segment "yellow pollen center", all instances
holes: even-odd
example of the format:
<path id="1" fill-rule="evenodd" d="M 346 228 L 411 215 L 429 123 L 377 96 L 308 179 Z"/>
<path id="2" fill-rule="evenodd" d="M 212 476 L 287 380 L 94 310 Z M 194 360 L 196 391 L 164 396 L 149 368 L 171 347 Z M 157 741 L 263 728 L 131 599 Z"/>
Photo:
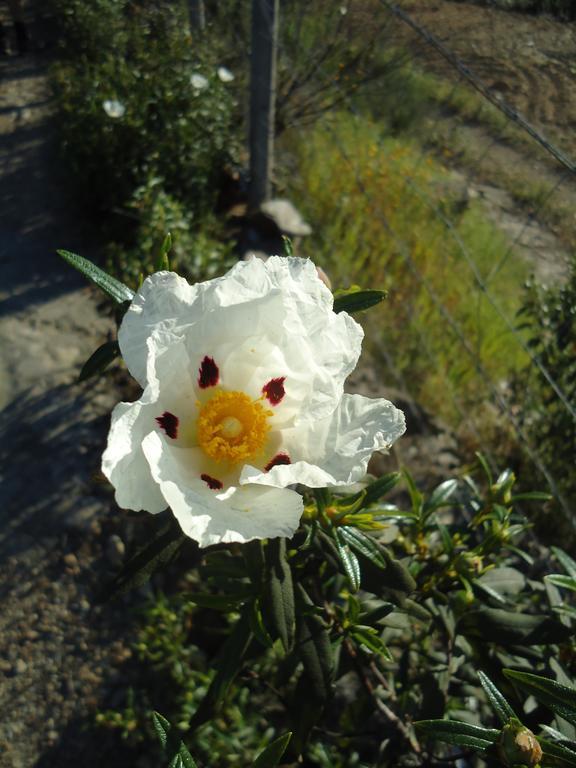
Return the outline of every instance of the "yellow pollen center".
<path id="1" fill-rule="evenodd" d="M 261 403 L 253 400 L 243 392 L 235 391 L 227 392 L 219 391 L 210 400 L 201 406 L 197 423 L 197 437 L 199 445 L 210 458 L 217 462 L 241 463 L 260 453 L 264 447 L 269 430 L 268 417 L 272 415 L 271 411 L 265 409 Z"/>

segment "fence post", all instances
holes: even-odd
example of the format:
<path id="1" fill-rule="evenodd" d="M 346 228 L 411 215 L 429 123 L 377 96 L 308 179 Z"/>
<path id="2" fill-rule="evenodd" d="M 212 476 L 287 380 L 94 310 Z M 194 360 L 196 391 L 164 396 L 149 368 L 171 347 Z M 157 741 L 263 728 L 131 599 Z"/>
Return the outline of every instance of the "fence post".
<path id="1" fill-rule="evenodd" d="M 274 140 L 275 101 L 276 93 L 276 62 L 279 12 L 279 0 L 252 0 L 251 58 L 250 95 L 250 165 L 249 210 L 256 210 L 260 204 L 271 196 Z"/>
<path id="2" fill-rule="evenodd" d="M 202 32 L 205 27 L 205 13 L 204 0 L 188 0 L 189 19 L 190 27 L 192 31 L 196 30 Z"/>

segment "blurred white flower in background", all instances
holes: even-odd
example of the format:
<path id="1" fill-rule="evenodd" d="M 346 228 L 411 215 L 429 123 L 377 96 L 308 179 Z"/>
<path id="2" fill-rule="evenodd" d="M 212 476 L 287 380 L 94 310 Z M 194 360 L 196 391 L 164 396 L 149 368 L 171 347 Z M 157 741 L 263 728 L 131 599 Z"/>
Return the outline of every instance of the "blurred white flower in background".
<path id="1" fill-rule="evenodd" d="M 126 107 L 118 100 L 105 100 L 102 104 L 103 108 L 105 112 L 110 118 L 117 119 L 123 117 L 126 111 Z"/>
<path id="2" fill-rule="evenodd" d="M 349 485 L 363 478 L 372 452 L 389 447 L 405 430 L 404 415 L 387 400 L 344 394 L 344 381 L 357 364 L 364 332 L 346 312 L 333 313 L 333 295 L 319 278 L 314 264 L 306 259 L 273 257 L 264 263 L 257 258 L 239 263 L 223 277 L 193 285 L 172 272 L 159 272 L 145 279 L 123 320 L 118 339 L 126 366 L 145 390 L 135 403 L 121 403 L 115 408 L 102 468 L 115 488 L 119 507 L 156 513 L 170 506 L 184 533 L 206 547 L 221 542 L 244 542 L 254 539 L 293 535 L 303 511 L 303 498 L 289 487 L 299 483 L 311 488 Z"/>
<path id="3" fill-rule="evenodd" d="M 190 78 L 190 83 L 195 91 L 200 92 L 208 88 L 209 84 L 208 79 L 204 76 L 198 73 L 193 73 Z"/>
<path id="4" fill-rule="evenodd" d="M 234 74 L 230 70 L 222 66 L 218 68 L 217 73 L 218 77 L 223 83 L 227 83 L 232 82 L 235 78 Z"/>

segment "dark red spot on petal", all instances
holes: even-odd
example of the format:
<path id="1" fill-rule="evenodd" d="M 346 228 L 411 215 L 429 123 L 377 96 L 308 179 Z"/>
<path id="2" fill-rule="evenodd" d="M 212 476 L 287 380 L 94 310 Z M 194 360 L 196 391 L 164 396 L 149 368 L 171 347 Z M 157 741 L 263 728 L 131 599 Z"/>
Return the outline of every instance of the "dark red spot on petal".
<path id="1" fill-rule="evenodd" d="M 208 486 L 212 490 L 218 490 L 223 488 L 223 483 L 217 479 L 212 477 L 207 474 L 201 474 L 201 478 Z"/>
<path id="2" fill-rule="evenodd" d="M 278 453 L 266 466 L 264 471 L 269 472 L 273 467 L 281 465 L 287 465 L 291 464 L 291 460 L 287 453 Z"/>
<path id="3" fill-rule="evenodd" d="M 274 406 L 279 404 L 283 398 L 285 394 L 284 382 L 286 377 L 281 377 L 272 379 L 263 387 L 262 391 L 264 395 L 269 401 Z"/>
<path id="4" fill-rule="evenodd" d="M 219 380 L 219 370 L 213 358 L 205 356 L 202 361 L 199 370 L 198 384 L 203 389 L 208 387 L 215 386 Z"/>
<path id="5" fill-rule="evenodd" d="M 162 415 L 156 418 L 157 423 L 167 436 L 173 439 L 177 438 L 179 422 L 178 417 L 166 410 Z"/>

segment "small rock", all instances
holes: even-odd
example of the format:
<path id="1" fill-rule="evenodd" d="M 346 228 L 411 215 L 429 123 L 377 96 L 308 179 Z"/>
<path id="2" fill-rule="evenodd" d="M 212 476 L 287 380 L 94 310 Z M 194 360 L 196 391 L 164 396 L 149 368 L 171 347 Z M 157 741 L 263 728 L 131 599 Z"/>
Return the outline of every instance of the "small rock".
<path id="1" fill-rule="evenodd" d="M 82 534 L 88 534 L 92 524 L 97 518 L 101 511 L 101 504 L 94 502 L 95 503 L 84 504 L 70 511 L 65 520 L 66 527 L 71 531 Z"/>
<path id="2" fill-rule="evenodd" d="M 260 210 L 267 216 L 274 221 L 280 231 L 290 236 L 306 236 L 311 234 L 312 230 L 309 224 L 305 222 L 301 214 L 290 201 L 282 199 L 275 199 L 263 203 Z"/>
<path id="3" fill-rule="evenodd" d="M 122 647 L 114 651 L 112 655 L 112 662 L 119 665 L 126 661 L 132 657 L 132 652 L 130 648 Z"/>
<path id="4" fill-rule="evenodd" d="M 28 667 L 26 663 L 23 659 L 18 659 L 13 666 L 12 669 L 13 674 L 22 674 L 27 671 Z"/>
<path id="5" fill-rule="evenodd" d="M 78 569 L 78 561 L 76 557 L 73 553 L 68 553 L 63 557 L 63 561 L 66 567 L 73 570 Z"/>
<path id="6" fill-rule="evenodd" d="M 105 553 L 106 557 L 110 564 L 116 567 L 120 566 L 123 562 L 125 551 L 125 545 L 121 538 L 116 534 L 112 534 L 107 541 Z"/>

